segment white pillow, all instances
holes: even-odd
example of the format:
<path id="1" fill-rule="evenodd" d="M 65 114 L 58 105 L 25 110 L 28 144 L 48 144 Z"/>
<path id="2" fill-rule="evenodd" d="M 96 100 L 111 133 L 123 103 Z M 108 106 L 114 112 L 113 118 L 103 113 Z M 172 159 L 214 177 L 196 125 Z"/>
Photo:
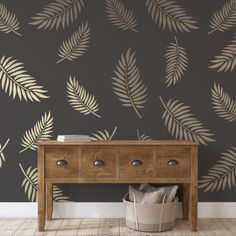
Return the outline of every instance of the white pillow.
<path id="1" fill-rule="evenodd" d="M 157 191 L 157 188 L 152 185 L 148 184 L 140 184 L 139 189 L 140 190 L 142 190 L 144 192 L 150 192 Z"/>
<path id="2" fill-rule="evenodd" d="M 130 185 L 129 186 L 129 200 L 132 202 L 134 202 L 134 195 L 135 197 L 136 203 L 140 203 L 142 200 L 144 196 L 144 193 L 141 191 L 135 188 Z"/>
<path id="3" fill-rule="evenodd" d="M 145 193 L 145 194 L 141 202 L 141 204 L 153 204 L 160 203 L 161 198 L 162 194 L 158 191 L 153 191 L 155 192 L 149 192 Z"/>
<path id="4" fill-rule="evenodd" d="M 168 186 L 160 187 L 155 187 L 149 184 L 141 184 L 138 189 L 135 188 L 130 185 L 129 186 L 129 200 L 132 202 L 134 202 L 134 197 L 135 195 L 136 202 L 141 204 L 148 203 L 152 204 L 157 203 L 162 203 L 164 198 L 164 203 L 167 203 L 173 201 L 176 195 L 176 194 L 178 187 L 177 185 Z"/>
<path id="5" fill-rule="evenodd" d="M 163 192 L 162 193 L 161 202 L 162 204 L 163 198 L 164 200 L 164 202 L 167 203 L 173 201 L 176 195 L 176 194 L 178 187 L 177 185 L 171 185 L 173 186 L 168 186 L 159 188 L 159 191 Z M 164 198 L 165 197 L 165 200 Z"/>
<path id="6" fill-rule="evenodd" d="M 166 186 L 160 187 L 154 187 L 153 185 L 147 184 L 142 184 L 139 186 L 139 190 L 141 190 L 147 193 L 148 192 L 157 192 L 157 191 L 161 194 L 161 198 L 159 202 L 160 203 L 164 202 L 163 201 L 163 198 L 165 201 L 165 203 L 173 201 L 176 195 L 178 187 L 177 185 Z M 164 197 L 164 195 L 165 196 L 165 200 Z"/>

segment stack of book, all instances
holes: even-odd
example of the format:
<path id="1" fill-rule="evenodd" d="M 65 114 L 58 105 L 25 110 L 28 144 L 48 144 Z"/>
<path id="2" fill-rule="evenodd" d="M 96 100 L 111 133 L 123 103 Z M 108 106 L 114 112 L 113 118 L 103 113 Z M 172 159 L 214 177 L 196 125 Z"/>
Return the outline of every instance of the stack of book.
<path id="1" fill-rule="evenodd" d="M 83 135 L 79 134 L 81 135 L 58 135 L 57 137 L 57 141 L 62 142 L 77 142 L 86 141 L 90 141 L 92 140 L 90 136 L 88 135 Z"/>

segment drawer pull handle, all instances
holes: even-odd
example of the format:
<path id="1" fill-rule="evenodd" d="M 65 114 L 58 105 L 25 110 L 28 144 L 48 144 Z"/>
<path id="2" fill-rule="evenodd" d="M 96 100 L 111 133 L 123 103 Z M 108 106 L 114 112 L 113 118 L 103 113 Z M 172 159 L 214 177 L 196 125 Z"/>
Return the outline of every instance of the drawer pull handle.
<path id="1" fill-rule="evenodd" d="M 67 161 L 63 160 L 59 160 L 55 163 L 59 166 L 64 166 L 68 164 Z"/>
<path id="2" fill-rule="evenodd" d="M 142 165 L 142 162 L 139 160 L 133 160 L 132 163 L 133 166 L 138 166 Z"/>
<path id="3" fill-rule="evenodd" d="M 95 160 L 94 163 L 95 166 L 101 166 L 105 164 L 104 161 L 100 160 Z"/>
<path id="4" fill-rule="evenodd" d="M 180 163 L 176 160 L 169 160 L 168 163 L 168 165 L 178 165 Z"/>

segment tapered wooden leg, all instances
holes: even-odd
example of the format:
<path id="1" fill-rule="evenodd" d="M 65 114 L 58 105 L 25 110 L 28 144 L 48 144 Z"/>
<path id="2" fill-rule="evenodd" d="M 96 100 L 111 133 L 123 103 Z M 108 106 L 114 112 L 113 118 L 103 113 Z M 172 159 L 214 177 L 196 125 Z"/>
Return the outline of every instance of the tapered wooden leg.
<path id="1" fill-rule="evenodd" d="M 45 229 L 45 184 L 43 183 L 41 184 L 40 184 L 38 192 L 38 230 L 39 232 L 43 232 Z"/>
<path id="2" fill-rule="evenodd" d="M 197 231 L 198 212 L 198 148 L 197 146 L 193 146 L 191 150 L 191 182 L 190 193 L 191 219 L 192 231 Z"/>
<path id="3" fill-rule="evenodd" d="M 191 217 L 192 231 L 197 231 L 197 220 L 198 202 L 197 198 L 198 194 L 198 191 L 196 186 L 192 185 L 191 188 L 191 195 L 190 193 L 191 199 Z"/>
<path id="4" fill-rule="evenodd" d="M 189 212 L 190 196 L 190 184 L 183 184 L 183 191 L 182 204 L 183 218 L 184 220 L 188 220 L 189 218 Z"/>
<path id="5" fill-rule="evenodd" d="M 53 206 L 53 185 L 51 183 L 47 183 L 46 186 L 46 208 L 47 216 L 47 220 L 52 220 Z"/>
<path id="6" fill-rule="evenodd" d="M 45 230 L 45 203 L 46 193 L 45 188 L 44 169 L 44 151 L 43 147 L 39 147 L 38 150 L 38 231 L 41 232 Z"/>

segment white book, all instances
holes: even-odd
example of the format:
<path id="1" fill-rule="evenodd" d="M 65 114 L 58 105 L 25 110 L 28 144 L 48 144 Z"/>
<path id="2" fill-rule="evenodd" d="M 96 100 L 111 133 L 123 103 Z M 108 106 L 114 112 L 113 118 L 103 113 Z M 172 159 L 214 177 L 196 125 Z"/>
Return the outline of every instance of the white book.
<path id="1" fill-rule="evenodd" d="M 68 140 L 62 139 L 57 138 L 57 141 L 62 142 L 89 142 L 93 140 L 90 139 L 72 139 Z"/>
<path id="2" fill-rule="evenodd" d="M 58 135 L 57 137 L 59 138 L 68 139 L 83 138 L 90 138 L 89 135 L 84 135 L 80 134 L 82 135 L 76 134 L 78 135 L 74 134 L 76 135 Z"/>
<path id="3" fill-rule="evenodd" d="M 83 137 L 79 138 L 59 138 L 61 137 L 57 138 L 57 139 L 62 140 L 69 140 L 67 141 L 74 140 L 79 140 L 77 141 L 82 140 L 91 140 L 91 137 L 85 137 L 81 138 Z"/>
<path id="4" fill-rule="evenodd" d="M 74 139 L 69 139 L 57 138 L 57 141 L 63 141 L 61 142 L 68 141 L 80 141 L 89 140 L 93 140 L 90 138 L 84 138 L 76 139 L 78 138 Z"/>

